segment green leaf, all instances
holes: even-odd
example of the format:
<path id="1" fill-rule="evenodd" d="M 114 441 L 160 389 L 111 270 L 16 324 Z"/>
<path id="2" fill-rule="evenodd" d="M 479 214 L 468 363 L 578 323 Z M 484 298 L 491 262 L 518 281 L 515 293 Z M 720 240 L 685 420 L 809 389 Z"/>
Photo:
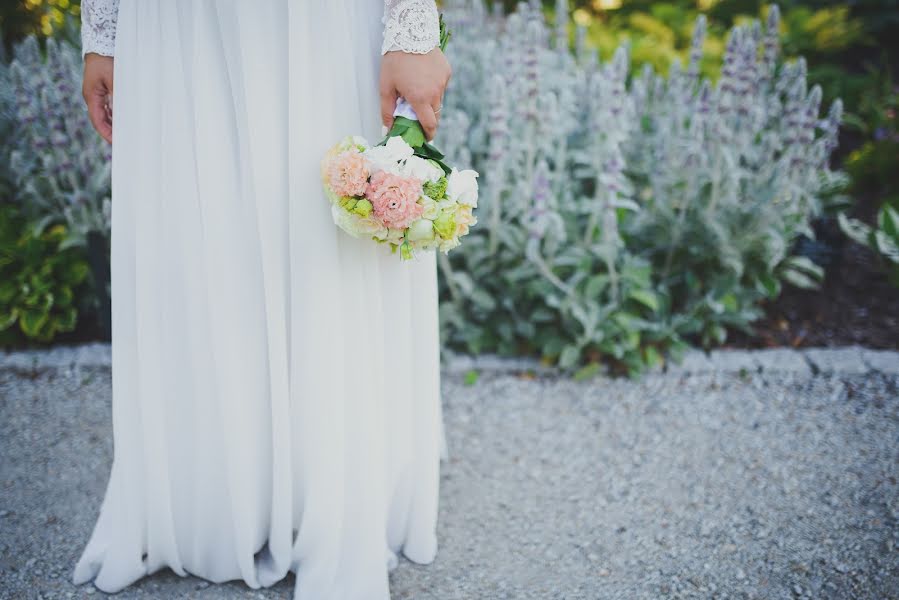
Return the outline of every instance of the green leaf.
<path id="1" fill-rule="evenodd" d="M 876 248 L 883 256 L 892 262 L 899 264 L 899 239 L 894 240 L 887 236 L 886 232 L 878 229 L 873 236 Z"/>
<path id="2" fill-rule="evenodd" d="M 55 292 L 56 292 L 54 300 L 55 304 L 62 307 L 70 305 L 74 297 L 72 290 L 68 285 L 61 285 L 56 288 Z"/>
<path id="3" fill-rule="evenodd" d="M 643 351 L 644 357 L 644 361 L 648 366 L 653 367 L 662 364 L 663 360 L 662 355 L 658 351 L 655 346 L 646 346 Z"/>
<path id="4" fill-rule="evenodd" d="M 478 381 L 479 377 L 479 372 L 476 370 L 469 370 L 464 377 L 464 384 L 469 386 L 474 385 Z"/>
<path id="5" fill-rule="evenodd" d="M 870 227 L 858 220 L 849 218 L 843 213 L 839 213 L 837 217 L 840 228 L 849 238 L 856 242 L 866 246 L 872 246 L 869 237 L 872 231 Z"/>
<path id="6" fill-rule="evenodd" d="M 11 302 L 18 292 L 19 288 L 15 281 L 7 280 L 0 280 L 0 305 L 5 305 Z"/>
<path id="7" fill-rule="evenodd" d="M 720 299 L 726 311 L 732 313 L 737 311 L 738 307 L 738 302 L 735 294 L 731 292 L 731 293 L 726 294 Z"/>
<path id="8" fill-rule="evenodd" d="M 475 288 L 469 296 L 474 303 L 476 305 L 486 311 L 491 311 L 495 309 L 496 303 L 490 295 L 481 288 Z"/>
<path id="9" fill-rule="evenodd" d="M 4 314 L 5 313 L 0 312 L 0 331 L 7 329 L 15 323 L 18 317 L 18 313 L 15 308 L 11 308 L 9 312 Z"/>
<path id="10" fill-rule="evenodd" d="M 555 337 L 545 343 L 542 349 L 542 355 L 547 358 L 554 358 L 560 355 L 564 349 L 565 345 L 563 338 Z"/>
<path id="11" fill-rule="evenodd" d="M 824 275 L 824 269 L 812 261 L 808 257 L 802 256 L 793 256 L 788 258 L 786 262 L 789 268 L 799 271 L 814 278 L 823 279 Z"/>
<path id="12" fill-rule="evenodd" d="M 780 295 L 781 286 L 780 281 L 770 273 L 763 273 L 758 276 L 756 284 L 756 288 L 766 296 L 769 298 L 775 298 Z"/>
<path id="13" fill-rule="evenodd" d="M 67 237 L 59 244 L 58 249 L 60 252 L 72 248 L 78 247 L 82 247 L 86 245 L 84 237 L 72 234 Z"/>
<path id="14" fill-rule="evenodd" d="M 75 307 L 66 307 L 57 318 L 55 322 L 58 331 L 70 331 L 74 329 L 77 321 L 77 311 Z"/>
<path id="15" fill-rule="evenodd" d="M 49 226 L 53 224 L 59 217 L 55 214 L 44 216 L 44 217 L 34 222 L 31 226 L 31 237 L 38 237 L 42 235 Z"/>
<path id="16" fill-rule="evenodd" d="M 629 297 L 649 308 L 654 312 L 658 310 L 659 306 L 658 300 L 656 296 L 652 291 L 636 289 L 630 292 Z"/>
<path id="17" fill-rule="evenodd" d="M 421 155 L 425 155 L 429 158 L 440 159 L 444 158 L 444 154 L 441 152 L 434 146 L 428 142 L 424 142 L 419 150 L 421 153 Z"/>
<path id="18" fill-rule="evenodd" d="M 594 377 L 600 373 L 601 367 L 599 363 L 591 362 L 577 370 L 573 376 L 573 379 L 577 381 L 584 381 Z"/>
<path id="19" fill-rule="evenodd" d="M 593 275 L 588 280 L 585 289 L 585 294 L 589 299 L 597 299 L 609 283 L 609 276 L 605 274 Z"/>
<path id="20" fill-rule="evenodd" d="M 87 276 L 89 272 L 89 267 L 86 262 L 79 260 L 70 263 L 64 268 L 60 270 L 59 277 L 65 283 L 71 285 L 76 285 L 82 282 Z"/>
<path id="21" fill-rule="evenodd" d="M 713 324 L 709 329 L 708 334 L 709 338 L 713 341 L 718 344 L 723 344 L 727 336 L 727 332 L 725 328 L 719 324 Z"/>
<path id="22" fill-rule="evenodd" d="M 899 213 L 889 205 L 884 205 L 881 210 L 878 216 L 878 225 L 886 234 L 898 242 L 899 242 Z"/>
<path id="23" fill-rule="evenodd" d="M 798 288 L 807 289 L 816 289 L 820 286 L 818 282 L 802 272 L 790 269 L 785 269 L 782 274 L 784 280 Z"/>
<path id="24" fill-rule="evenodd" d="M 580 358 L 581 352 L 577 346 L 571 345 L 566 345 L 559 358 L 559 366 L 563 369 L 571 369 L 577 364 Z"/>
<path id="25" fill-rule="evenodd" d="M 21 330 L 26 336 L 34 338 L 39 336 L 41 328 L 46 324 L 49 317 L 48 312 L 30 310 L 23 312 L 20 317 L 19 322 Z"/>
<path id="26" fill-rule="evenodd" d="M 420 147 L 427 141 L 421 124 L 417 121 L 409 119 L 405 117 L 396 117 L 389 133 L 387 137 L 401 136 L 408 144 L 414 148 Z"/>
<path id="27" fill-rule="evenodd" d="M 439 34 L 440 40 L 439 44 L 441 51 L 445 51 L 450 38 L 452 37 L 452 34 L 445 22 L 442 13 L 440 13 L 439 18 Z"/>

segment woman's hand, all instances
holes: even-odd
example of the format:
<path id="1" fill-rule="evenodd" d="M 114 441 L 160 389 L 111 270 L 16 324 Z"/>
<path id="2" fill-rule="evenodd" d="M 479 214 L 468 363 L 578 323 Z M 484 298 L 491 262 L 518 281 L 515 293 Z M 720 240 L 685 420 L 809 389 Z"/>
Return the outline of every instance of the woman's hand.
<path id="1" fill-rule="evenodd" d="M 382 58 L 380 78 L 381 113 L 383 124 L 389 129 L 393 123 L 397 97 L 401 97 L 406 99 L 415 111 L 424 130 L 427 139 L 432 140 L 436 134 L 438 117 L 444 92 L 451 75 L 451 69 L 448 61 L 439 48 L 435 48 L 426 54 L 419 54 L 396 51 L 387 52 Z"/>
<path id="2" fill-rule="evenodd" d="M 83 86 L 82 90 L 84 99 L 86 103 L 90 120 L 93 126 L 106 142 L 112 143 L 112 113 L 114 58 L 93 53 L 89 53 L 85 56 L 84 67 Z"/>

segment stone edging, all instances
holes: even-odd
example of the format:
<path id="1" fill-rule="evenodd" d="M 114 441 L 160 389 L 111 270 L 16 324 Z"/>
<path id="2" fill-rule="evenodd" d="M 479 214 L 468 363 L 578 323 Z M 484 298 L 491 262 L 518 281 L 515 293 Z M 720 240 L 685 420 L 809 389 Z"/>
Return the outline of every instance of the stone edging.
<path id="1" fill-rule="evenodd" d="M 655 369 L 655 373 L 666 373 L 679 375 L 710 372 L 733 373 L 777 372 L 808 376 L 819 374 L 856 374 L 879 373 L 899 376 L 899 351 L 869 349 L 858 346 L 835 348 L 809 348 L 805 349 L 777 348 L 754 350 L 714 350 L 708 353 L 698 350 L 688 351 L 680 364 L 673 363 L 662 369 Z M 487 372 L 533 372 L 537 374 L 560 374 L 558 369 L 544 365 L 533 359 L 521 358 L 507 358 L 489 355 L 475 357 L 457 354 L 445 361 L 445 372 L 461 375 L 472 370 Z"/>
<path id="2" fill-rule="evenodd" d="M 697 350 L 686 352 L 682 363 L 668 365 L 664 372 L 679 375 L 697 373 L 720 372 L 729 373 L 778 372 L 809 376 L 820 373 L 829 374 L 863 374 L 876 372 L 899 376 L 899 351 L 869 349 L 857 346 L 837 348 L 815 348 L 803 349 L 777 348 L 757 350 L 715 350 L 708 354 Z M 69 369 L 79 367 L 109 368 L 111 364 L 111 348 L 109 343 L 97 342 L 74 346 L 58 346 L 43 350 L 29 350 L 0 353 L 0 370 L 11 370 L 31 373 L 51 369 Z M 558 369 L 546 366 L 531 358 L 506 358 L 490 355 L 477 356 L 451 355 L 444 360 L 444 371 L 451 374 L 463 374 L 473 370 L 484 372 L 533 372 L 537 374 L 559 374 Z"/>
<path id="3" fill-rule="evenodd" d="M 45 349 L 16 351 L 10 352 L 0 352 L 0 370 L 12 370 L 22 372 L 38 372 L 53 369 L 69 369 L 79 367 L 109 368 L 111 364 L 111 347 L 109 343 L 97 342 L 71 346 L 56 346 Z"/>

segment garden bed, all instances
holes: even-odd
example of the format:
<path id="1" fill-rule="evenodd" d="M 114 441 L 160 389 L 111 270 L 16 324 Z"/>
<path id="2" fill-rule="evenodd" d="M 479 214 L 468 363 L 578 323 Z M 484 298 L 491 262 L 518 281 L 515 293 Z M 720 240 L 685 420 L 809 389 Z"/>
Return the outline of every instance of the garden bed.
<path id="1" fill-rule="evenodd" d="M 844 245 L 826 272 L 826 276 L 820 290 L 806 290 L 785 286 L 780 298 L 765 305 L 766 316 L 754 325 L 755 337 L 736 332 L 728 346 L 746 348 L 781 346 L 802 347 L 826 347 L 854 345 L 883 349 L 899 349 L 899 290 L 890 283 L 881 265 L 881 259 L 870 249 L 850 241 L 843 241 Z"/>

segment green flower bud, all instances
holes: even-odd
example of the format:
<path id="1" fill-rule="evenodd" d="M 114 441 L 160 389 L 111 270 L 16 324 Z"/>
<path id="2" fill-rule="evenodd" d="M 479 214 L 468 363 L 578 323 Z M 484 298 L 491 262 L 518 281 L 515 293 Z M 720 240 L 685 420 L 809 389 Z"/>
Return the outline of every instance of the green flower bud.
<path id="1" fill-rule="evenodd" d="M 371 202 L 365 198 L 357 200 L 352 210 L 352 212 L 364 218 L 368 217 L 371 213 L 373 208 Z"/>
<path id="2" fill-rule="evenodd" d="M 433 224 L 435 230 L 442 238 L 447 239 L 451 238 L 454 236 L 456 229 L 455 212 L 452 210 L 443 210 L 434 221 Z"/>
<path id="3" fill-rule="evenodd" d="M 428 182 L 424 184 L 423 189 L 425 195 L 435 200 L 439 200 L 444 197 L 447 189 L 448 181 L 446 177 L 442 177 L 435 182 Z"/>

